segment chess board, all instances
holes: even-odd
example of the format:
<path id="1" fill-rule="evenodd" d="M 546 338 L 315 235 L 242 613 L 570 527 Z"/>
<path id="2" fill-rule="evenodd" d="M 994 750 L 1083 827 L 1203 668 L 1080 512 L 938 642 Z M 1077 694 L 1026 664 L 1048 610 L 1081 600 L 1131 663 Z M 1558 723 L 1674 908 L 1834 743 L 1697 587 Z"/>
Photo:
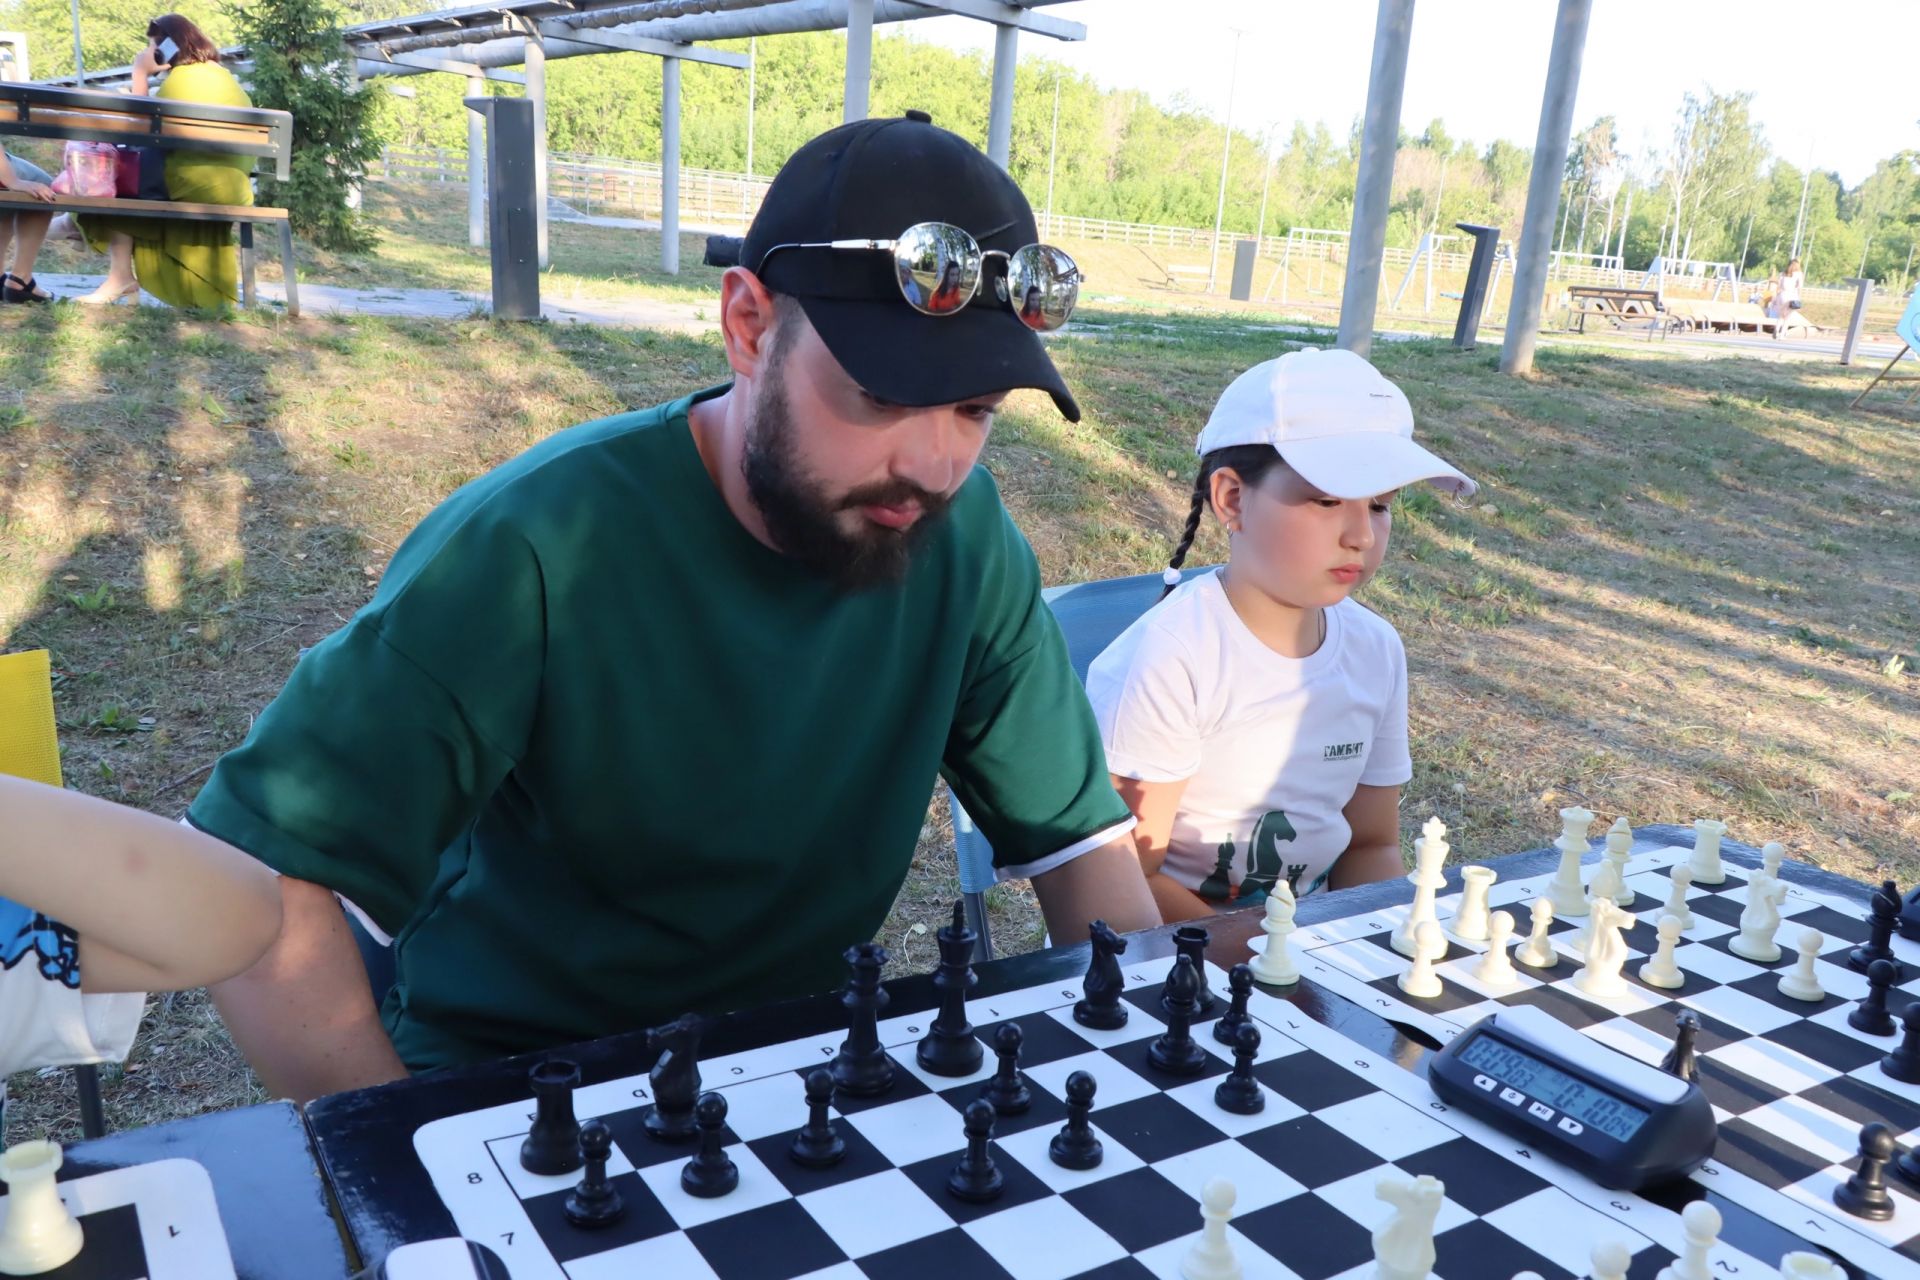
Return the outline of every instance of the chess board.
<path id="1" fill-rule="evenodd" d="M 1890 1079 L 1878 1065 L 1900 1036 L 1874 1036 L 1849 1027 L 1846 1016 L 1867 989 L 1866 976 L 1847 967 L 1846 954 L 1869 935 L 1863 906 L 1789 883 L 1777 935 L 1783 958 L 1769 965 L 1741 958 L 1731 950 L 1752 871 L 1726 858 L 1724 884 L 1691 886 L 1686 899 L 1696 921 L 1674 950 L 1685 984 L 1666 990 L 1639 981 L 1639 966 L 1659 945 L 1655 927 L 1673 886 L 1669 874 L 1692 850 L 1671 845 L 1631 855 L 1625 884 L 1635 891 L 1624 997 L 1600 1001 L 1581 992 L 1572 981 L 1581 970 L 1573 937 L 1584 918 L 1555 918 L 1551 932 L 1561 961 L 1548 970 L 1516 965 L 1520 986 L 1502 991 L 1484 987 L 1470 973 L 1487 944 L 1463 940 L 1450 931 L 1460 894 L 1440 896 L 1436 906 L 1449 948 L 1436 967 L 1444 989 L 1433 999 L 1416 999 L 1399 990 L 1397 979 L 1412 963 L 1390 947 L 1391 930 L 1406 916 L 1401 908 L 1303 926 L 1294 936 L 1302 975 L 1391 1020 L 1416 1027 L 1444 1042 L 1502 1006 L 1533 1005 L 1621 1052 L 1657 1065 L 1672 1045 L 1677 1011 L 1690 1008 L 1700 1017 L 1696 1062 L 1720 1127 L 1716 1153 L 1695 1180 L 1887 1280 L 1920 1279 L 1920 1192 L 1888 1173 L 1897 1212 L 1880 1224 L 1849 1215 L 1833 1205 L 1832 1192 L 1856 1168 L 1860 1127 L 1875 1119 L 1888 1124 L 1905 1146 L 1920 1139 L 1920 1088 Z M 1778 977 L 1798 960 L 1795 944 L 1807 927 L 1824 935 L 1814 972 L 1828 996 L 1816 1005 L 1779 994 Z M 1550 874 L 1492 885 L 1488 903 L 1514 915 L 1516 944 L 1531 927 L 1530 902 L 1545 893 Z M 1906 979 L 1889 994 L 1893 1014 L 1920 995 L 1920 944 L 1896 936 L 1891 940 Z"/>
<path id="2" fill-rule="evenodd" d="M 649 1275 L 685 1280 L 940 1280 L 1174 1279 L 1201 1225 L 1197 1195 L 1209 1178 L 1227 1177 L 1239 1193 L 1229 1233 L 1248 1280 L 1371 1280 L 1371 1233 L 1391 1213 L 1373 1189 L 1383 1171 L 1440 1176 L 1448 1191 L 1436 1228 L 1438 1280 L 1504 1280 L 1526 1269 L 1552 1280 L 1586 1276 L 1593 1245 L 1614 1238 L 1633 1249 L 1633 1280 L 1651 1280 L 1683 1247 L 1678 1214 L 1638 1197 L 1605 1191 L 1435 1099 L 1424 1081 L 1304 1015 L 1292 1003 L 1256 991 L 1248 1009 L 1263 1035 L 1255 1068 L 1267 1105 L 1254 1117 L 1222 1112 L 1211 1096 L 1232 1055 L 1211 1036 L 1212 1018 L 1195 1025 L 1211 1061 L 1201 1078 L 1170 1078 L 1148 1064 L 1147 1047 L 1164 1028 L 1159 996 L 1170 960 L 1124 965 L 1127 1026 L 1105 1033 L 1072 1021 L 1079 982 L 1036 986 L 970 1002 L 969 1015 L 985 1045 L 1002 1022 L 1018 1022 L 1024 1034 L 1023 1067 L 1035 1100 L 1028 1114 L 1000 1119 L 992 1147 L 1007 1189 L 993 1204 L 966 1205 L 943 1186 L 964 1146 L 960 1113 L 994 1069 L 991 1050 L 976 1075 L 951 1080 L 922 1073 L 913 1052 L 930 1015 L 922 1011 L 882 1020 L 879 1030 L 898 1071 L 891 1094 L 835 1104 L 848 1155 L 830 1170 L 803 1169 L 786 1152 L 805 1115 L 803 1074 L 831 1060 L 841 1036 L 797 1040 L 702 1062 L 703 1083 L 729 1099 L 727 1150 L 741 1172 L 737 1191 L 715 1200 L 686 1196 L 677 1179 L 693 1148 L 661 1144 L 644 1132 L 650 1085 L 645 1075 L 581 1088 L 574 1096 L 579 1119 L 602 1118 L 616 1135 L 610 1173 L 627 1206 L 619 1223 L 592 1231 L 571 1227 L 561 1207 L 578 1174 L 544 1178 L 523 1171 L 516 1153 L 533 1116 L 532 1099 L 431 1121 L 414 1132 L 414 1147 L 463 1236 L 497 1251 L 517 1280 L 596 1280 Z M 1046 1146 L 1065 1118 L 1064 1080 L 1083 1069 L 1099 1082 L 1091 1120 L 1104 1145 L 1104 1163 L 1083 1173 L 1052 1165 Z M 1763 1261 L 1723 1243 L 1713 1256 L 1720 1276 L 1772 1280 L 1778 1255 Z M 1225 1010 L 1225 973 L 1208 968 L 1216 1014 Z"/>
<path id="3" fill-rule="evenodd" d="M 235 1280 L 235 1271 L 208 1172 L 194 1160 L 173 1158 L 76 1177 L 57 1184 L 62 1198 L 80 1223 L 85 1238 L 81 1253 L 65 1266 L 43 1274 L 46 1280 Z M 6 1196 L 0 1193 L 0 1215 L 4 1215 Z"/>

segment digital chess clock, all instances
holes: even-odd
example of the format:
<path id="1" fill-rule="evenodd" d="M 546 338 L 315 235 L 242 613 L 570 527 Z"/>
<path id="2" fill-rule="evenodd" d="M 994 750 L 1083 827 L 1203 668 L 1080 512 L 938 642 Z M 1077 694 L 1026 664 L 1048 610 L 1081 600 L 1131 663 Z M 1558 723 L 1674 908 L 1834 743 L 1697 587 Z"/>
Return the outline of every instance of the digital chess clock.
<path id="1" fill-rule="evenodd" d="M 1620 1053 L 1568 1027 L 1536 1007 L 1516 1006 L 1489 1015 L 1446 1045 L 1427 1063 L 1430 1083 L 1439 1098 L 1486 1121 L 1610 1189 L 1635 1190 L 1679 1179 L 1697 1169 L 1713 1152 L 1718 1130 L 1709 1102 L 1698 1086 Z"/>

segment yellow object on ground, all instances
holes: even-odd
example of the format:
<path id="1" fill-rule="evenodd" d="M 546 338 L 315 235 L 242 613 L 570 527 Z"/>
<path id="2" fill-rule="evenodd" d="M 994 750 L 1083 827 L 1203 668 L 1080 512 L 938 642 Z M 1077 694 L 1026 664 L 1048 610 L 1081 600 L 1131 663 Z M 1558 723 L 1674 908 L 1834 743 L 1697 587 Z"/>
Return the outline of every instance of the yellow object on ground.
<path id="1" fill-rule="evenodd" d="M 44 649 L 0 655 L 0 774 L 15 776 L 57 787 L 62 785 L 51 685 L 49 652 Z"/>

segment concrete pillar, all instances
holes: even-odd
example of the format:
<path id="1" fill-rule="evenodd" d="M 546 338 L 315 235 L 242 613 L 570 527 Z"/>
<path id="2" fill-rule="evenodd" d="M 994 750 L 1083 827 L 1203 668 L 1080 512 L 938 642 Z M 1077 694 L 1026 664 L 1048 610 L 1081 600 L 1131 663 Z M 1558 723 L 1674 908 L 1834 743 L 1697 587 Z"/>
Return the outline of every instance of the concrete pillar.
<path id="1" fill-rule="evenodd" d="M 846 37 L 847 41 L 844 94 L 843 123 L 868 118 L 874 0 L 848 0 Z"/>
<path id="2" fill-rule="evenodd" d="M 524 60 L 527 98 L 533 103 L 536 230 L 538 267 L 544 271 L 550 263 L 547 207 L 548 197 L 548 153 L 547 130 L 546 59 L 544 46 L 539 37 L 530 35 L 525 41 Z"/>
<path id="3" fill-rule="evenodd" d="M 1008 25 L 996 25 L 992 71 L 987 155 L 1005 170 L 1009 165 L 1011 125 L 1013 112 L 1018 28 Z"/>
<path id="4" fill-rule="evenodd" d="M 485 144 L 485 119 L 479 112 L 468 110 L 467 164 L 468 168 L 468 234 L 470 247 L 482 247 L 486 242 L 486 207 L 485 186 L 487 163 Z M 486 97 L 486 80 L 480 76 L 470 76 L 467 80 L 467 98 Z"/>
<path id="5" fill-rule="evenodd" d="M 661 260 L 662 270 L 668 274 L 677 274 L 679 262 L 679 188 L 680 166 L 681 59 L 668 57 L 662 60 L 663 84 L 662 117 L 662 187 Z"/>
<path id="6" fill-rule="evenodd" d="M 1549 264 L 1552 226 L 1567 154 L 1592 0 L 1559 0 L 1541 113 L 1534 151 L 1526 212 L 1516 256 L 1513 286 L 1499 366 L 1503 373 L 1521 375 L 1531 371 Z"/>
<path id="7" fill-rule="evenodd" d="M 1337 345 L 1364 356 L 1370 353 L 1389 207 L 1414 0 L 1379 0 L 1369 87 L 1341 307 Z"/>

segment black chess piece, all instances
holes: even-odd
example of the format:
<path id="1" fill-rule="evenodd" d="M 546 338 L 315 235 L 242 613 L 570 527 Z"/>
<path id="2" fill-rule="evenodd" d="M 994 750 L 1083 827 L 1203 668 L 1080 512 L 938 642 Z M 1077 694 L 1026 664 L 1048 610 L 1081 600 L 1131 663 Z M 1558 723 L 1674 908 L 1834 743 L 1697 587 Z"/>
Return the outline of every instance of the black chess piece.
<path id="1" fill-rule="evenodd" d="M 1895 1028 L 1887 1004 L 1889 993 L 1898 976 L 1897 962 L 1885 959 L 1876 959 L 1867 968 L 1869 987 L 1868 993 L 1848 1015 L 1848 1024 L 1856 1029 L 1874 1035 L 1891 1035 Z"/>
<path id="2" fill-rule="evenodd" d="M 1675 1016 L 1676 1032 L 1674 1043 L 1661 1063 L 1661 1070 L 1689 1083 L 1698 1083 L 1698 1072 L 1695 1053 L 1695 1043 L 1700 1024 L 1698 1015 L 1691 1010 L 1683 1009 Z"/>
<path id="3" fill-rule="evenodd" d="M 1211 937 L 1204 927 L 1184 924 L 1174 930 L 1173 939 L 1177 955 L 1187 957 L 1192 963 L 1197 982 L 1194 1011 L 1196 1017 L 1205 1017 L 1213 1012 L 1217 999 L 1207 986 L 1205 971 L 1205 952 Z"/>
<path id="4" fill-rule="evenodd" d="M 1207 1064 L 1208 1054 L 1190 1034 L 1200 977 L 1188 955 L 1179 955 L 1163 988 L 1162 1003 L 1167 1015 L 1167 1030 L 1149 1045 L 1148 1060 L 1152 1066 L 1173 1075 L 1192 1076 L 1200 1074 Z"/>
<path id="5" fill-rule="evenodd" d="M 1911 1185 L 1920 1186 L 1920 1147 L 1901 1151 L 1894 1163 L 1893 1167 L 1896 1173 Z"/>
<path id="6" fill-rule="evenodd" d="M 1102 920 L 1095 920 L 1090 927 L 1090 964 L 1084 983 L 1084 998 L 1076 1003 L 1073 1013 L 1076 1022 L 1093 1029 L 1112 1030 L 1122 1028 L 1127 1021 L 1128 1009 L 1121 999 L 1124 980 L 1117 957 L 1127 950 L 1127 941 L 1116 933 Z"/>
<path id="7" fill-rule="evenodd" d="M 1908 1005 L 1901 1018 L 1904 1030 L 1900 1044 L 1882 1059 L 1880 1064 L 1884 1073 L 1892 1079 L 1911 1084 L 1920 1083 L 1920 1000 Z"/>
<path id="8" fill-rule="evenodd" d="M 698 1058 L 699 1041 L 703 1030 L 703 1021 L 694 1015 L 684 1015 L 674 1021 L 646 1032 L 647 1048 L 657 1056 L 648 1077 L 655 1102 L 643 1121 L 647 1132 L 656 1139 L 676 1143 L 689 1141 L 698 1133 L 694 1121 L 694 1110 L 701 1086 Z"/>
<path id="9" fill-rule="evenodd" d="M 581 1070 L 575 1062 L 549 1057 L 530 1069 L 529 1078 L 536 1103 L 536 1114 L 519 1153 L 523 1169 L 535 1174 L 554 1175 L 568 1173 L 580 1168 L 582 1161 L 579 1145 L 580 1130 L 574 1110 L 573 1095 L 581 1080 Z"/>
<path id="10" fill-rule="evenodd" d="M 963 1125 L 967 1143 L 966 1151 L 949 1175 L 946 1189 L 956 1198 L 972 1203 L 987 1203 L 997 1198 L 1004 1192 L 1004 1177 L 992 1158 L 989 1147 L 993 1134 L 996 1116 L 993 1106 L 982 1098 L 968 1104 L 963 1114 Z"/>
<path id="11" fill-rule="evenodd" d="M 1913 940 L 1920 940 L 1920 884 L 1906 894 L 1899 914 L 1897 927 L 1900 936 Z"/>
<path id="12" fill-rule="evenodd" d="M 1250 1022 L 1239 1027 L 1234 1046 L 1234 1068 L 1216 1087 L 1214 1098 L 1216 1105 L 1229 1113 L 1241 1115 L 1255 1115 L 1265 1108 L 1265 1096 L 1251 1070 L 1260 1044 L 1260 1031 Z"/>
<path id="13" fill-rule="evenodd" d="M 871 942 L 855 945 L 844 954 L 851 968 L 851 977 L 840 999 L 849 1016 L 849 1034 L 830 1065 L 837 1089 L 853 1097 L 870 1097 L 886 1093 L 893 1085 L 894 1065 L 879 1039 L 877 1029 L 878 1014 L 888 1004 L 888 994 L 880 987 L 880 974 L 890 956 L 884 948 Z"/>
<path id="14" fill-rule="evenodd" d="M 613 1142 L 611 1130 L 601 1120 L 593 1120 L 580 1127 L 579 1148 L 586 1170 L 581 1181 L 563 1202 L 565 1217 L 575 1226 L 585 1228 L 603 1227 L 617 1221 L 624 1213 L 623 1198 L 607 1177 L 606 1168 Z"/>
<path id="15" fill-rule="evenodd" d="M 838 1163 L 845 1156 L 845 1145 L 828 1112 L 836 1090 L 831 1072 L 825 1068 L 817 1068 L 806 1075 L 805 1092 L 808 1108 L 808 1120 L 797 1132 L 789 1150 L 790 1157 L 797 1163 L 810 1168 L 826 1168 Z"/>
<path id="16" fill-rule="evenodd" d="M 681 1170 L 681 1186 L 688 1194 L 702 1198 L 715 1198 L 729 1193 L 737 1187 L 739 1179 L 738 1168 L 724 1150 L 727 1103 L 723 1096 L 713 1091 L 701 1095 L 695 1107 L 695 1119 L 699 1132 L 699 1149 Z"/>
<path id="17" fill-rule="evenodd" d="M 1031 1092 L 1020 1069 L 1019 1060 L 1024 1034 L 1018 1023 L 1007 1022 L 999 1026 L 994 1032 L 994 1047 L 998 1060 L 997 1070 L 983 1088 L 981 1097 L 992 1105 L 997 1115 L 1010 1116 L 1024 1113 L 1031 1108 Z"/>
<path id="18" fill-rule="evenodd" d="M 1872 1121 L 1863 1127 L 1860 1134 L 1860 1167 L 1832 1194 L 1835 1204 L 1849 1214 L 1874 1221 L 1884 1221 L 1894 1216 L 1895 1204 L 1885 1184 L 1885 1168 L 1895 1157 L 1896 1144 L 1888 1125 Z"/>
<path id="19" fill-rule="evenodd" d="M 1084 1171 L 1098 1166 L 1103 1158 L 1102 1142 L 1092 1131 L 1088 1119 L 1097 1087 L 1094 1077 L 1084 1071 L 1076 1070 L 1068 1076 L 1065 1086 L 1068 1117 L 1064 1126 L 1052 1139 L 1049 1145 L 1049 1156 L 1055 1164 L 1068 1169 Z"/>
<path id="20" fill-rule="evenodd" d="M 982 1065 L 984 1049 L 966 1015 L 966 995 L 978 980 L 970 965 L 977 936 L 965 923 L 963 903 L 954 904 L 952 924 L 939 930 L 936 940 L 942 957 L 932 981 L 939 998 L 939 1010 L 926 1035 L 919 1043 L 916 1055 L 920 1067 L 932 1074 L 951 1077 L 970 1075 Z"/>
<path id="21" fill-rule="evenodd" d="M 1251 1024 L 1247 1009 L 1254 982 L 1250 967 L 1247 963 L 1237 963 L 1228 972 L 1230 999 L 1228 1012 L 1214 1022 L 1212 1032 L 1215 1039 L 1221 1043 L 1229 1045 L 1235 1044 L 1239 1027 Z"/>
<path id="22" fill-rule="evenodd" d="M 1898 924 L 1903 903 L 1895 881 L 1887 880 L 1871 897 L 1868 917 L 1869 939 L 1851 950 L 1847 959 L 1847 965 L 1857 971 L 1868 972 L 1874 961 L 1883 959 L 1898 964 L 1890 945 L 1890 938 Z"/>

